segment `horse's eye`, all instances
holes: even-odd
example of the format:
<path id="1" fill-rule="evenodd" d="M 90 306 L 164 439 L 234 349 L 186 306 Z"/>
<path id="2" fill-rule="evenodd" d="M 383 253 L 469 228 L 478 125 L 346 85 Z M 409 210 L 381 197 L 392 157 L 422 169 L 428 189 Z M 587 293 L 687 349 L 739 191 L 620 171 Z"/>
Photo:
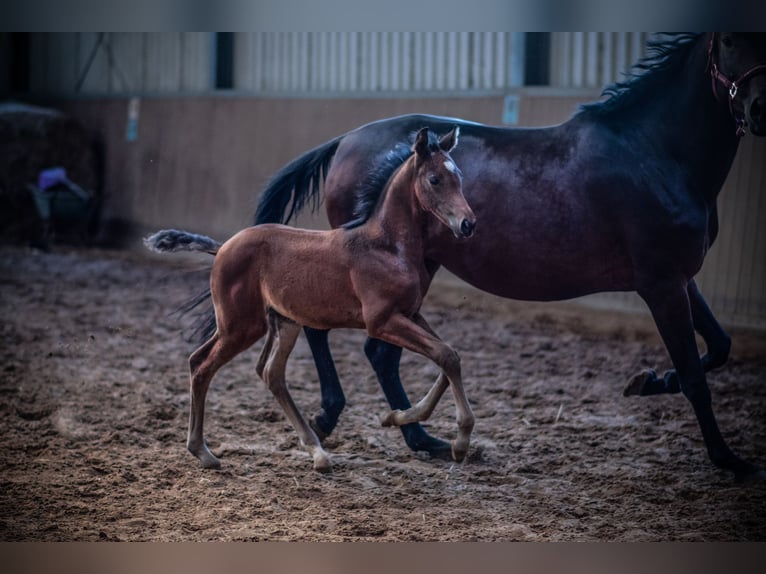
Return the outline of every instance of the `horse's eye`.
<path id="1" fill-rule="evenodd" d="M 429 178 L 429 183 L 432 185 L 437 185 L 441 182 L 440 181 L 438 177 L 434 175 L 430 175 Z"/>
<path id="2" fill-rule="evenodd" d="M 731 36 L 726 35 L 721 38 L 721 42 L 725 47 L 730 48 L 733 46 L 733 41 L 731 37 Z"/>

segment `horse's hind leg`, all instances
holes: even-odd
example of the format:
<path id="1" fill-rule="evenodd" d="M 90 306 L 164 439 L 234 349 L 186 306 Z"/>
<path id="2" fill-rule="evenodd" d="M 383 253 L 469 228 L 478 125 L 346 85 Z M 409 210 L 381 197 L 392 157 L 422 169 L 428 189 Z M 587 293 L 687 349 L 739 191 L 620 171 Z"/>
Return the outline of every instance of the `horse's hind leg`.
<path id="1" fill-rule="evenodd" d="M 222 336 L 218 331 L 205 343 L 191 355 L 189 360 L 190 370 L 190 391 L 191 397 L 190 414 L 187 444 L 188 450 L 197 457 L 204 468 L 220 469 L 220 460 L 212 454 L 206 443 L 203 432 L 205 403 L 206 395 L 211 381 L 217 371 L 238 354 L 250 346 L 262 336 L 266 327 L 232 335 Z"/>
<path id="2" fill-rule="evenodd" d="M 695 330 L 700 334 L 705 342 L 707 349 L 706 353 L 702 358 L 703 367 L 706 372 L 724 365 L 728 359 L 731 347 L 731 339 L 718 322 L 699 291 L 695 281 L 690 280 L 687 290 L 690 301 L 692 315 Z"/>
<path id="3" fill-rule="evenodd" d="M 681 389 L 694 408 L 711 461 L 718 467 L 732 471 L 740 479 L 753 477 L 764 478 L 766 474 L 756 466 L 741 459 L 730 450 L 720 432 L 712 408 L 711 396 L 694 336 L 693 316 L 686 285 L 680 280 L 676 283 L 670 283 L 663 286 L 654 286 L 650 289 L 640 293 L 648 305 L 676 370 Z"/>
<path id="4" fill-rule="evenodd" d="M 304 327 L 304 332 L 310 347 L 319 379 L 322 399 L 321 404 L 321 411 L 311 420 L 311 425 L 320 439 L 324 439 L 331 434 L 337 424 L 338 418 L 345 407 L 346 401 L 328 344 L 328 337 L 329 331 Z"/>
<path id="5" fill-rule="evenodd" d="M 301 327 L 295 323 L 273 313 L 269 318 L 269 337 L 273 342 L 263 372 L 263 378 L 266 384 L 275 397 L 298 434 L 301 443 L 313 457 L 313 469 L 320 472 L 328 472 L 332 468 L 329 457 L 322 447 L 318 437 L 297 408 L 287 388 L 285 377 L 286 362 L 300 332 Z"/>
<path id="6" fill-rule="evenodd" d="M 687 291 L 694 328 L 702 337 L 707 348 L 707 352 L 702 358 L 702 365 L 705 372 L 712 370 L 721 366 L 727 361 L 731 346 L 731 339 L 718 322 L 709 308 L 698 288 L 695 281 L 691 280 L 687 287 Z M 630 379 L 623 392 L 624 396 L 638 395 L 643 396 L 659 394 L 671 394 L 681 392 L 681 386 L 676 369 L 666 371 L 662 377 L 658 377 L 654 370 L 649 369 L 639 373 Z"/>

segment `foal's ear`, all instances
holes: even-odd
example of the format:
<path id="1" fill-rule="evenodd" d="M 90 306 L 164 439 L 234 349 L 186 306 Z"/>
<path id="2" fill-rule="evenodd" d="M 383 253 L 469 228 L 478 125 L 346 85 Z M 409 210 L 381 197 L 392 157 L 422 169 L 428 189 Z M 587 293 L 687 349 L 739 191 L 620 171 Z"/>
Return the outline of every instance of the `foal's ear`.
<path id="1" fill-rule="evenodd" d="M 412 149 L 421 159 L 428 159 L 431 154 L 429 147 L 429 131 L 427 127 L 422 127 L 417 133 Z"/>
<path id="2" fill-rule="evenodd" d="M 460 130 L 459 126 L 455 126 L 451 131 L 442 137 L 439 141 L 439 146 L 442 151 L 449 153 L 456 147 L 458 143 L 459 134 Z"/>

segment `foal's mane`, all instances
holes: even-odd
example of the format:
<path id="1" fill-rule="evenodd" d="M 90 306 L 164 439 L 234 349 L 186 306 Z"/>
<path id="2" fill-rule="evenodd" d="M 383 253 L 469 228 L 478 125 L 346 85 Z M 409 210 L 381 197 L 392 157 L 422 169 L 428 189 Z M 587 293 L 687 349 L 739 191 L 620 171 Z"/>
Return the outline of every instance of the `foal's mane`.
<path id="1" fill-rule="evenodd" d="M 664 33 L 647 41 L 647 52 L 630 71 L 624 74 L 628 79 L 607 86 L 600 95 L 609 97 L 605 100 L 580 105 L 580 113 L 587 112 L 599 115 L 618 112 L 627 108 L 656 90 L 671 84 L 674 76 L 678 75 L 688 59 L 689 54 L 696 41 L 701 35 L 697 33 L 678 33 L 668 34 Z"/>
<path id="2" fill-rule="evenodd" d="M 383 160 L 372 168 L 363 181 L 357 186 L 355 204 L 353 212 L 354 218 L 341 226 L 345 229 L 352 229 L 363 224 L 371 217 L 384 194 L 393 175 L 406 161 L 413 153 L 411 147 L 414 142 L 416 131 L 410 134 L 410 143 L 400 142 L 392 149 L 387 152 Z M 429 148 L 438 150 L 438 138 L 434 132 L 429 131 Z"/>

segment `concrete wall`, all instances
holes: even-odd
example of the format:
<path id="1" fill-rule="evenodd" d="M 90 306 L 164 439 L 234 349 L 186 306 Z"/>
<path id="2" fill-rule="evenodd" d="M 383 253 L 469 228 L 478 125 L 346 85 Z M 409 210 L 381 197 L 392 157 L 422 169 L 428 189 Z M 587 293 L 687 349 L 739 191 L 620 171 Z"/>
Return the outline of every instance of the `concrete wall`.
<path id="1" fill-rule="evenodd" d="M 69 100 L 58 106 L 105 136 L 107 159 L 104 218 L 129 221 L 141 231 L 176 226 L 224 238 L 251 223 L 258 196 L 269 176 L 295 156 L 335 136 L 367 122 L 404 113 L 417 112 L 454 116 L 490 124 L 501 124 L 504 108 L 504 96 L 444 98 L 414 98 L 278 99 L 206 96 L 141 99 L 137 140 L 127 141 L 128 99 L 91 99 Z M 762 199 L 766 170 L 766 139 L 744 138 L 732 171 L 719 198 L 721 227 L 719 238 L 697 280 L 714 311 L 726 322 L 766 328 L 766 200 Z M 557 123 L 569 117 L 577 103 L 597 98 L 598 92 L 528 88 L 519 91 L 518 124 L 530 126 Z M 585 298 L 589 304 L 622 309 L 645 309 L 638 297 L 628 294 L 605 294 Z M 303 214 L 296 223 L 304 227 L 324 227 L 324 219 Z"/>

